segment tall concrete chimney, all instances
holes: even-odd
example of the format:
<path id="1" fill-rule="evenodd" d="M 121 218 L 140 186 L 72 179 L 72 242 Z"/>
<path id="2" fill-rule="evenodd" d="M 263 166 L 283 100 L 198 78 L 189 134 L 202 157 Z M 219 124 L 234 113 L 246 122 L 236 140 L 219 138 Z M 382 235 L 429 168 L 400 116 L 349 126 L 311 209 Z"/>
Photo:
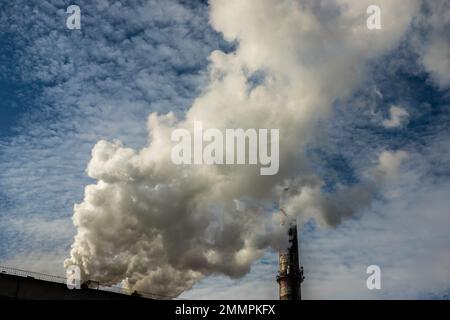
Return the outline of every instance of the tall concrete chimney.
<path id="1" fill-rule="evenodd" d="M 301 284 L 304 278 L 303 273 L 303 267 L 299 266 L 298 240 L 297 235 L 297 222 L 295 220 L 290 222 L 288 231 L 289 241 L 288 248 L 279 252 L 279 272 L 276 279 L 279 285 L 279 292 L 280 300 L 301 300 Z"/>

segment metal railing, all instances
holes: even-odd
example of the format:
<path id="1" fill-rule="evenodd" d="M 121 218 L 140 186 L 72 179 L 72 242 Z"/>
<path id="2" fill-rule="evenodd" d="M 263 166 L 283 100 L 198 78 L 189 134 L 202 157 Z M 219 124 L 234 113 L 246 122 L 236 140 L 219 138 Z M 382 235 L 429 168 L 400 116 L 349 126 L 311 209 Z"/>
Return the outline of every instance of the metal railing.
<path id="1" fill-rule="evenodd" d="M 20 269 L 12 268 L 10 267 L 0 266 L 0 273 L 24 277 L 28 277 L 40 280 L 66 284 L 68 280 L 64 277 L 35 272 L 22 270 Z"/>

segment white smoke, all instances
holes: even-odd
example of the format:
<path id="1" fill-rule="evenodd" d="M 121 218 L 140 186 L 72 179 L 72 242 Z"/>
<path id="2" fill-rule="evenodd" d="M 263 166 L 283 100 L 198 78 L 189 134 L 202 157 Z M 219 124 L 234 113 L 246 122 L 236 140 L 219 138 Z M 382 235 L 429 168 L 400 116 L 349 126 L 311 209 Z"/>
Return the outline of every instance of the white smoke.
<path id="1" fill-rule="evenodd" d="M 196 99 L 184 119 L 176 119 L 172 112 L 165 115 L 150 114 L 148 122 L 150 135 L 148 147 L 138 150 L 126 148 L 118 141 L 113 142 L 99 141 L 94 148 L 86 173 L 98 183 L 86 187 L 84 202 L 75 205 L 73 221 L 78 230 L 67 265 L 78 264 L 87 278 L 111 284 L 126 280 L 132 289 L 174 296 L 189 288 L 201 278 L 216 273 L 237 277 L 243 276 L 266 249 L 280 247 L 285 234 L 273 216 L 274 204 L 283 186 L 290 185 L 287 201 L 290 215 L 310 215 L 326 224 L 335 225 L 345 216 L 351 216 L 369 204 L 374 194 L 404 154 L 386 152 L 381 155 L 379 164 L 361 184 L 350 189 L 342 188 L 327 198 L 321 192 L 322 180 L 312 171 L 305 154 L 305 146 L 314 143 L 317 131 L 317 121 L 330 115 L 332 102 L 347 97 L 363 79 L 366 64 L 395 46 L 408 28 L 411 18 L 418 9 L 417 1 L 377 1 L 383 12 L 383 30 L 375 32 L 366 29 L 366 8 L 374 1 L 252 0 L 210 1 L 210 22 L 227 40 L 238 42 L 236 51 L 229 53 L 216 51 L 211 54 L 209 67 L 210 81 L 203 94 Z M 280 172 L 274 176 L 260 176 L 258 167 L 241 165 L 208 165 L 175 166 L 170 159 L 172 129 L 180 128 L 192 129 L 194 120 L 202 121 L 204 128 L 280 128 Z"/>

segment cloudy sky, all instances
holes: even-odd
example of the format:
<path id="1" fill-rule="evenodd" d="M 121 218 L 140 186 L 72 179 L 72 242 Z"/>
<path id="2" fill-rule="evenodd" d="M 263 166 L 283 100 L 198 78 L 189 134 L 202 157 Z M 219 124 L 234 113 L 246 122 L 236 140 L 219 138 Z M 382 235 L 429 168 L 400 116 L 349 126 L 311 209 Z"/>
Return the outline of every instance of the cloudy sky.
<path id="1" fill-rule="evenodd" d="M 174 278 L 173 290 L 188 288 L 180 297 L 199 299 L 218 298 L 277 298 L 277 255 L 271 244 L 254 246 L 256 236 L 265 225 L 253 222 L 259 215 L 229 207 L 229 201 L 266 198 L 264 219 L 274 215 L 270 191 L 290 179 L 293 187 L 288 206 L 300 220 L 300 256 L 306 278 L 302 288 L 305 299 L 448 299 L 450 282 L 450 3 L 445 0 L 419 1 L 303 0 L 169 1 L 76 1 L 81 9 L 81 31 L 66 28 L 68 0 L 41 1 L 3 1 L 0 5 L 0 224 L 0 265 L 54 274 L 64 274 L 64 259 L 85 264 L 85 271 L 112 282 L 128 277 L 142 288 L 162 292 L 160 271 L 141 269 L 151 264 L 170 271 Z M 188 180 L 170 178 L 155 152 L 165 129 L 188 125 L 190 119 L 201 119 L 221 129 L 232 125 L 282 128 L 279 141 L 290 149 L 281 153 L 279 178 L 260 181 L 249 171 L 209 172 L 206 178 L 194 171 L 181 172 Z M 182 247 L 174 235 L 181 230 L 168 228 L 141 212 L 147 207 L 161 215 L 167 206 L 167 220 L 184 222 L 188 228 L 199 217 L 206 218 L 205 227 L 182 232 L 186 242 Z M 189 244 L 223 259 L 246 252 L 245 262 L 219 265 L 208 260 L 201 267 Z M 375 264 L 382 268 L 382 290 L 366 289 L 366 267 Z M 381 6 L 382 30 L 368 30 L 366 9 L 371 3 Z M 203 199 L 214 184 L 224 196 L 193 203 L 185 199 L 188 194 Z M 223 213 L 219 227 L 209 220 L 211 207 L 221 202 Z M 183 212 L 169 202 L 187 204 L 190 209 Z M 156 262 L 157 244 L 167 253 Z M 208 233 L 217 229 L 226 245 Z M 234 234 L 243 243 L 229 244 Z M 154 188 L 142 196 L 141 186 Z M 109 234 L 124 234 L 119 242 Z M 178 260 L 179 250 L 190 252 Z M 134 205 L 124 202 L 125 197 L 133 198 Z M 233 178 L 234 183 L 224 182 L 223 177 Z M 99 269 L 113 263 L 106 273 Z M 100 252 L 95 258 L 88 249 Z M 173 119 L 163 117 L 173 111 Z M 236 227 L 236 235 L 227 227 Z M 97 197 L 107 198 L 101 204 Z"/>

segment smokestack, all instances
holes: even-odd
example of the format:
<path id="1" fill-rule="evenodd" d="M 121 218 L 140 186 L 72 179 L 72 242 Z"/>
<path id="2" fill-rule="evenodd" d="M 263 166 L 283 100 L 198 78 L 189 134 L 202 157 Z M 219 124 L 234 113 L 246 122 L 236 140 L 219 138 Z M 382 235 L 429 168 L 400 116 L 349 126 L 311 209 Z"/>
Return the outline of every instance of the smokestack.
<path id="1" fill-rule="evenodd" d="M 303 272 L 303 267 L 299 266 L 298 240 L 297 233 L 297 224 L 296 220 L 292 220 L 288 229 L 289 243 L 288 249 L 280 250 L 279 257 L 279 273 L 276 278 L 279 285 L 279 292 L 280 300 L 301 300 L 301 283 L 304 279 Z"/>

